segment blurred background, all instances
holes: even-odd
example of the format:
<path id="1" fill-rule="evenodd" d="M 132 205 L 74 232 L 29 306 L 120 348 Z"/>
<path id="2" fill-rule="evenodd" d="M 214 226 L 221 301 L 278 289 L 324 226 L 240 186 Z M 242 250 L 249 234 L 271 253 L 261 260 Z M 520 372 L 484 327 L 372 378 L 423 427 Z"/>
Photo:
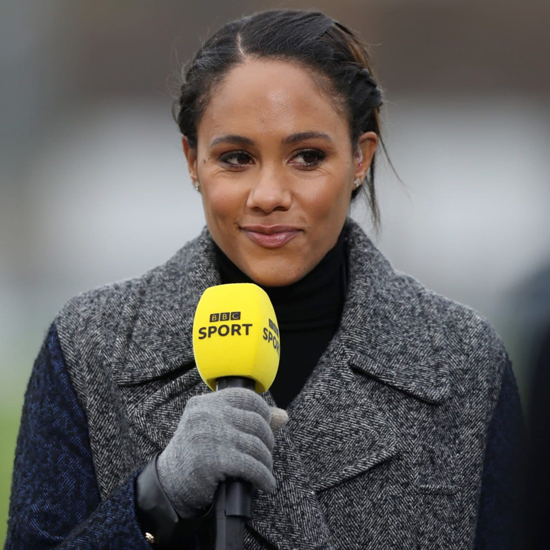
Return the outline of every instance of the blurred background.
<path id="1" fill-rule="evenodd" d="M 513 360 L 526 416 L 531 415 L 535 363 L 541 363 L 541 343 L 550 319 L 550 184 L 550 73 L 548 69 L 550 3 L 539 0 L 328 0 L 313 2 L 286 1 L 86 0 L 0 0 L 0 546 L 4 542 L 15 440 L 27 380 L 45 333 L 56 313 L 69 298 L 86 289 L 138 275 L 163 262 L 200 230 L 204 222 L 200 200 L 189 180 L 177 128 L 171 117 L 173 75 L 207 37 L 229 20 L 264 8 L 318 8 L 354 29 L 369 44 L 386 97 L 385 128 L 389 153 L 403 185 L 383 163 L 377 179 L 384 227 L 376 243 L 397 269 L 413 275 L 429 288 L 472 307 L 490 319 L 503 338 Z M 373 235 L 366 210 L 358 207 L 353 216 Z"/>

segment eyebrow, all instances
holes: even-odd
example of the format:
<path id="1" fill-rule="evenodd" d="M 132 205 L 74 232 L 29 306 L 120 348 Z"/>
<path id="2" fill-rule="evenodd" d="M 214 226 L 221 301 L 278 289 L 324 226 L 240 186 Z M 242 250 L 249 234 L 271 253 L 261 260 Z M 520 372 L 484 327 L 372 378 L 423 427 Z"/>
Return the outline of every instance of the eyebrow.
<path id="1" fill-rule="evenodd" d="M 304 132 L 292 134 L 282 139 L 282 144 L 292 144 L 301 141 L 309 139 L 317 138 L 322 139 L 331 143 L 333 142 L 332 138 L 327 134 L 319 132 L 311 131 L 309 132 Z"/>
<path id="2" fill-rule="evenodd" d="M 233 134 L 229 134 L 227 135 L 219 136 L 213 139 L 210 143 L 209 147 L 211 148 L 220 143 L 227 143 L 239 145 L 248 145 L 250 146 L 254 144 L 254 141 L 246 137 Z"/>
<path id="3" fill-rule="evenodd" d="M 291 144 L 309 139 L 317 138 L 322 139 L 332 144 L 333 142 L 332 138 L 327 134 L 320 132 L 310 131 L 308 132 L 304 132 L 292 134 L 282 139 L 281 144 L 286 145 Z M 211 141 L 209 146 L 210 148 L 220 143 L 229 143 L 239 145 L 244 145 L 251 146 L 256 143 L 251 139 L 243 136 L 232 134 L 227 134 L 229 135 L 218 136 Z"/>

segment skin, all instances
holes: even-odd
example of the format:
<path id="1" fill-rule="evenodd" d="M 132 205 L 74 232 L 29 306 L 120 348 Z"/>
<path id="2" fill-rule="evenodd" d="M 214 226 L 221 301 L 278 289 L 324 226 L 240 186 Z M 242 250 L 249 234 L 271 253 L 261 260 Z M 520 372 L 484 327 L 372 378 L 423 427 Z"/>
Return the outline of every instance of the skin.
<path id="1" fill-rule="evenodd" d="M 213 239 L 235 265 L 261 286 L 285 286 L 298 281 L 313 269 L 336 243 L 349 210 L 354 179 L 364 180 L 379 140 L 373 131 L 360 135 L 358 149 L 352 150 L 348 123 L 344 115 L 337 110 L 333 100 L 320 92 L 311 76 L 300 66 L 292 62 L 265 60 L 248 60 L 230 71 L 210 101 L 197 129 L 198 138 L 196 150 L 190 147 L 185 136 L 182 141 L 192 182 L 199 181 L 206 221 Z M 255 233 L 247 228 L 258 225 L 269 228 L 277 225 L 290 226 L 292 238 L 280 247 L 273 248 L 260 244 L 253 238 Z M 285 143 L 291 135 L 307 133 L 323 134 L 328 137 L 302 137 Z M 243 136 L 246 140 L 232 141 L 222 138 L 229 135 Z"/>

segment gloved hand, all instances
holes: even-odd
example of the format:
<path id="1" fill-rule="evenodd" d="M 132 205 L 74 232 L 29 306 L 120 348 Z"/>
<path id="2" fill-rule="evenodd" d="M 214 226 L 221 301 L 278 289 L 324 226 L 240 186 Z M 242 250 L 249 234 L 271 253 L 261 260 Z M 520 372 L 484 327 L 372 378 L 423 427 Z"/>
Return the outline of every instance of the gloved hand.
<path id="1" fill-rule="evenodd" d="M 246 480 L 265 492 L 274 492 L 275 480 L 272 474 L 272 452 L 274 445 L 274 437 L 270 422 L 275 429 L 285 424 L 288 419 L 285 411 L 273 408 L 274 415 L 264 399 L 251 390 L 242 388 L 229 388 L 219 391 L 193 397 L 188 402 L 172 439 L 158 458 L 157 469 L 159 480 L 166 494 L 181 517 L 195 517 L 212 502 L 218 484 L 228 477 Z"/>

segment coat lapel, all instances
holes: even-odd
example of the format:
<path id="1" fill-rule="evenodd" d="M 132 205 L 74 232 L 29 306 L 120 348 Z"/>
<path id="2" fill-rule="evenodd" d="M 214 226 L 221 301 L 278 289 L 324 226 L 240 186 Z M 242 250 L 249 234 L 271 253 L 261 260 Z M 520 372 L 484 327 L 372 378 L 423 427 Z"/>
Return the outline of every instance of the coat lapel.
<path id="1" fill-rule="evenodd" d="M 206 227 L 199 237 L 182 248 L 165 264 L 152 270 L 144 276 L 139 298 L 136 304 L 130 304 L 118 331 L 117 344 L 121 352 L 119 360 L 113 367 L 115 380 L 122 385 L 134 385 L 168 375 L 186 366 L 193 367 L 194 361 L 192 342 L 192 329 L 195 310 L 202 294 L 207 288 L 220 284 L 220 280 L 216 266 L 214 246 Z"/>
<path id="2" fill-rule="evenodd" d="M 273 457 L 273 471 L 277 484 L 275 492 L 271 495 L 256 490 L 253 502 L 253 516 L 247 526 L 276 548 L 283 550 L 289 550 L 298 548 L 306 550 L 328 550 L 334 548 L 326 522 L 298 450 L 287 425 L 277 433 Z M 273 404 L 273 400 L 269 396 L 268 401 Z"/>
<path id="3" fill-rule="evenodd" d="M 349 286 L 340 328 L 303 389 L 288 409 L 290 421 L 277 435 L 273 459 L 277 489 L 271 496 L 255 490 L 253 518 L 248 527 L 280 550 L 295 548 L 333 548 L 329 530 L 315 494 L 336 485 L 400 454 L 402 450 L 393 418 L 375 405 L 358 382 L 357 373 L 376 380 L 393 389 L 432 405 L 442 403 L 449 394 L 448 370 L 441 356 L 443 337 L 439 329 L 427 322 L 426 308 L 434 307 L 424 293 L 420 300 L 421 284 L 397 272 L 355 223 L 350 221 L 347 248 L 348 252 Z M 144 457 L 163 448 L 176 427 L 185 404 L 192 395 L 209 391 L 202 383 L 194 365 L 191 338 L 194 312 L 203 290 L 220 282 L 215 263 L 214 247 L 206 228 L 199 238 L 185 246 L 166 264 L 150 272 L 144 279 L 139 299 L 127 304 L 117 336 L 117 359 L 113 361 L 113 375 L 120 387 L 132 392 L 140 392 L 148 383 L 156 388 L 144 402 L 147 406 L 132 406 L 133 425 L 148 444 Z M 270 405 L 275 403 L 268 391 L 264 396 Z M 164 430 L 156 429 L 164 422 Z"/>
<path id="4" fill-rule="evenodd" d="M 304 467 L 313 489 L 319 492 L 365 472 L 400 453 L 396 431 L 389 417 L 385 417 L 368 395 L 343 357 L 338 335 L 336 336 L 303 390 L 292 403 L 288 411 L 290 419 L 288 426 L 289 432 L 304 463 Z"/>
<path id="5" fill-rule="evenodd" d="M 350 366 L 413 397 L 434 404 L 442 403 L 449 395 L 449 370 L 443 356 L 444 343 L 443 325 L 446 312 L 437 313 L 437 301 L 432 298 L 434 294 L 426 289 L 414 278 L 394 270 L 390 263 L 373 244 L 357 225 L 353 224 L 350 230 L 349 256 L 350 286 L 339 332 L 342 346 L 349 354 Z M 431 320 L 438 316 L 442 322 L 436 325 Z"/>

